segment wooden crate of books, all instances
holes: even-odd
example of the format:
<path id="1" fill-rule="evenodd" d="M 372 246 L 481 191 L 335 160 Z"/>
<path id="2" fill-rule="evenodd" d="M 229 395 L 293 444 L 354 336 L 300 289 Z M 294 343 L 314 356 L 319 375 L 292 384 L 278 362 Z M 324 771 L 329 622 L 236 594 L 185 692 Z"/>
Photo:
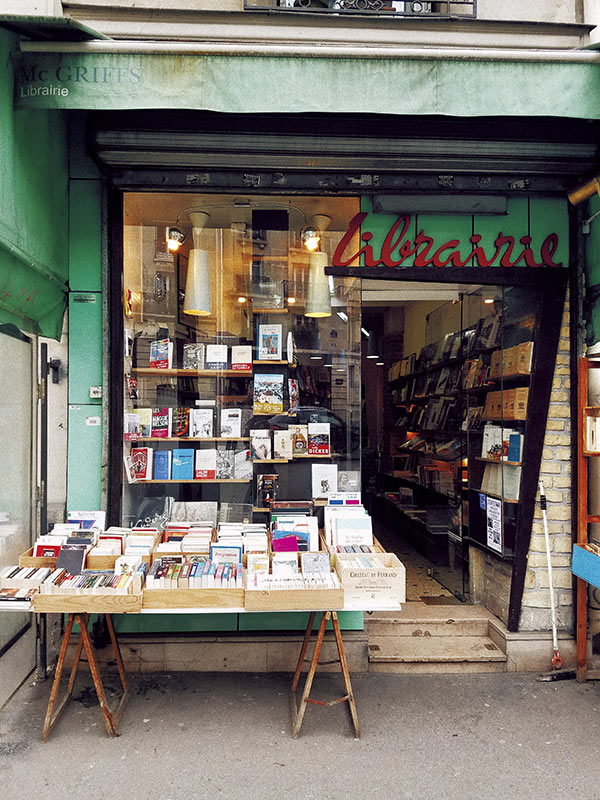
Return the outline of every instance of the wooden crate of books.
<path id="1" fill-rule="evenodd" d="M 142 606 L 142 597 L 141 593 L 121 594 L 114 592 L 110 594 L 38 594 L 33 597 L 33 611 L 43 613 L 140 613 Z"/>
<path id="2" fill-rule="evenodd" d="M 143 607 L 158 609 L 181 608 L 226 608 L 239 609 L 244 608 L 244 598 L 245 592 L 243 588 L 195 588 L 191 589 L 181 588 L 174 589 L 162 588 L 143 590 Z"/>
<path id="3" fill-rule="evenodd" d="M 301 611 L 342 610 L 344 606 L 344 593 L 342 588 L 335 589 L 284 589 L 280 590 L 248 589 L 245 595 L 245 610 L 250 611 Z"/>
<path id="4" fill-rule="evenodd" d="M 335 554 L 335 568 L 338 574 L 344 590 L 345 608 L 356 608 L 362 610 L 368 610 L 382 608 L 392 609 L 399 608 L 406 600 L 406 574 L 405 567 L 393 553 L 377 553 L 371 556 L 384 566 L 358 566 L 357 561 L 362 560 L 361 556 L 350 554 Z M 370 562 L 370 554 L 364 554 L 364 558 Z"/>
<path id="5" fill-rule="evenodd" d="M 55 568 L 57 559 L 56 557 L 34 557 L 33 555 L 34 547 L 30 548 L 24 553 L 20 555 L 18 563 L 20 567 L 46 567 Z"/>
<path id="6" fill-rule="evenodd" d="M 269 573 L 253 573 L 249 570 L 246 574 L 246 584 L 245 607 L 247 611 L 299 611 L 338 610 L 344 607 L 344 594 L 336 573 L 331 571 L 331 555 L 318 550 L 316 552 L 284 552 L 271 554 Z"/>

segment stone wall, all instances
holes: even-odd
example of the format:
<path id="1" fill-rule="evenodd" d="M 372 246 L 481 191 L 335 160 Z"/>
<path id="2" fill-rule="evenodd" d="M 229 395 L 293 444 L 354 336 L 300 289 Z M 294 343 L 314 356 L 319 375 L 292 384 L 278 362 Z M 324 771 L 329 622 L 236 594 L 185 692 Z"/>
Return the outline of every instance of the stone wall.
<path id="1" fill-rule="evenodd" d="M 564 310 L 540 471 L 548 503 L 547 514 L 551 545 L 551 550 L 558 628 L 570 630 L 573 619 L 572 577 L 570 569 L 573 530 L 571 484 L 572 467 L 571 460 L 571 410 L 570 405 L 571 387 L 570 364 L 569 305 L 568 299 Z M 519 630 L 548 630 L 551 626 L 551 619 L 547 562 L 542 515 L 538 502 L 536 504 L 527 567 Z"/>

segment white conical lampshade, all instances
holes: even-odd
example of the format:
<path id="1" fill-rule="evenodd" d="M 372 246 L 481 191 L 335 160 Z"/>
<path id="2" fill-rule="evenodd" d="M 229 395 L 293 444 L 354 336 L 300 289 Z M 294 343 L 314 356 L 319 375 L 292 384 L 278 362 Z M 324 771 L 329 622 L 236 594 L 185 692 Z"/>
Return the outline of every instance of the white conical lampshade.
<path id="1" fill-rule="evenodd" d="M 331 316 L 331 297 L 329 289 L 329 280 L 324 271 L 328 261 L 328 257 L 327 253 L 321 252 L 314 252 L 309 255 L 309 260 L 308 283 L 305 314 L 306 317 L 318 318 Z"/>
<path id="2" fill-rule="evenodd" d="M 209 273 L 208 256 L 207 251 L 199 249 L 192 249 L 189 254 L 189 258 L 183 312 L 191 315 L 206 316 L 211 314 L 210 279 Z"/>
<path id="3" fill-rule="evenodd" d="M 189 257 L 183 313 L 199 316 L 207 316 L 211 314 L 210 278 L 209 273 L 208 252 L 199 248 L 200 234 L 210 216 L 203 212 L 190 212 L 189 216 L 192 224 L 193 249 L 189 252 Z"/>

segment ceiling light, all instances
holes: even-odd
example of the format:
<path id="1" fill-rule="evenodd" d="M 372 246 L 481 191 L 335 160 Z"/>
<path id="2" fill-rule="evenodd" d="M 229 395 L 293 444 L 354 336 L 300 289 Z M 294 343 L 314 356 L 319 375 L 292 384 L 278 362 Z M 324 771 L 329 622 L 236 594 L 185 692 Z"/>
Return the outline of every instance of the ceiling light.
<path id="1" fill-rule="evenodd" d="M 239 304 L 243 304 L 247 302 L 247 298 L 244 296 L 238 296 L 237 301 Z"/>
<path id="2" fill-rule="evenodd" d="M 173 252 L 177 252 L 185 239 L 185 235 L 182 231 L 175 227 L 171 227 L 167 229 L 167 246 L 169 251 Z"/>
<path id="3" fill-rule="evenodd" d="M 348 322 L 348 317 L 345 311 L 338 311 L 337 314 L 344 322 Z"/>
<path id="4" fill-rule="evenodd" d="M 494 300 L 494 298 L 492 297 L 487 297 L 483 300 L 484 304 L 493 304 Z"/>
<path id="5" fill-rule="evenodd" d="M 370 334 L 364 327 L 361 327 L 361 331 L 366 338 L 369 338 Z"/>
<path id="6" fill-rule="evenodd" d="M 211 300 L 208 252 L 199 248 L 199 244 L 201 232 L 209 218 L 209 214 L 202 212 L 190 212 L 189 216 L 192 223 L 193 247 L 189 254 L 189 259 L 186 279 L 185 296 L 183 312 L 190 315 L 199 316 L 207 316 L 211 314 Z"/>
<path id="7" fill-rule="evenodd" d="M 306 301 L 305 316 L 315 318 L 327 317 L 331 316 L 331 296 L 329 290 L 328 276 L 326 276 L 324 270 L 327 265 L 328 257 L 326 253 L 320 252 L 314 252 L 309 255 L 309 260 L 308 283 Z"/>

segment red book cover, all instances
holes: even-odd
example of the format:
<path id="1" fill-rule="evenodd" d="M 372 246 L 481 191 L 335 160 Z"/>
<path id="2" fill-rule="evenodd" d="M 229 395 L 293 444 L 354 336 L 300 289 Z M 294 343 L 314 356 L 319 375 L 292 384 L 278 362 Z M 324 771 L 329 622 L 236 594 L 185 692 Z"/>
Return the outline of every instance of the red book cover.
<path id="1" fill-rule="evenodd" d="M 152 456 L 153 452 L 151 448 L 141 447 L 143 448 L 132 448 L 131 457 L 136 479 L 139 480 L 146 480 L 152 478 Z"/>
<path id="2" fill-rule="evenodd" d="M 171 434 L 172 409 L 168 407 L 161 408 L 152 408 L 152 419 L 151 438 L 169 438 Z"/>

